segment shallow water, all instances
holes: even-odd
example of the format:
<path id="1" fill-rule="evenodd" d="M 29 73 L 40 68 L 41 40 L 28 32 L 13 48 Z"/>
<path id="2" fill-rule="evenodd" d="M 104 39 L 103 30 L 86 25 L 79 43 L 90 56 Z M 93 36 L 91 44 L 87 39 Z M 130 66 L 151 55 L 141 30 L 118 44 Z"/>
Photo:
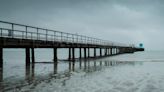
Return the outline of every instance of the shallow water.
<path id="1" fill-rule="evenodd" d="M 4 62 L 3 71 L 0 86 L 2 91 L 11 92 L 15 91 L 16 92 L 28 91 L 37 92 L 163 92 L 164 90 L 164 80 L 163 82 L 164 76 L 164 51 L 155 51 L 137 52 L 133 54 L 127 54 L 110 57 L 92 60 L 82 61 L 76 61 L 75 63 L 66 61 L 60 61 L 56 64 L 52 63 L 37 63 L 33 65 L 29 66 L 25 66 L 24 51 L 20 49 L 16 50 L 11 49 L 9 50 L 4 50 Z M 36 50 L 36 61 L 52 61 L 52 49 L 46 50 L 42 49 L 40 50 Z M 66 51 L 61 50 L 59 56 L 61 58 L 67 58 L 67 54 L 65 54 Z M 78 57 L 78 54 L 75 56 Z"/>

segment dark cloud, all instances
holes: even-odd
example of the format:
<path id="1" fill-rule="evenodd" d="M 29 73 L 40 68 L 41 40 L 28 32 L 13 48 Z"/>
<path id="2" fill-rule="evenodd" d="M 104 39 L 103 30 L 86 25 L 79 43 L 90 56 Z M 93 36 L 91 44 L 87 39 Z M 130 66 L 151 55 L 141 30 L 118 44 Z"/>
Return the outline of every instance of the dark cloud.
<path id="1" fill-rule="evenodd" d="M 142 41 L 144 43 L 146 48 L 150 50 L 157 49 L 164 49 L 164 42 L 160 39 L 164 39 L 163 35 L 164 31 L 164 26 L 163 28 L 164 22 L 164 1 L 162 0 L 0 0 L 0 9 L 1 13 L 0 18 L 2 20 L 13 22 L 20 23 L 53 29 L 61 31 L 82 34 L 99 38 L 125 43 L 133 43 L 138 44 Z"/>

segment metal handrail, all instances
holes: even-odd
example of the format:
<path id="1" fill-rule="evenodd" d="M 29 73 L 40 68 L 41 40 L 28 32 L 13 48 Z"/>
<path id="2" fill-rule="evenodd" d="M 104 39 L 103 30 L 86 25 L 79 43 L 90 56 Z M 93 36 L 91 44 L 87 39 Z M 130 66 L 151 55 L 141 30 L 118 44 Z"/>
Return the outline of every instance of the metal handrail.
<path id="1" fill-rule="evenodd" d="M 105 40 L 103 40 L 95 38 L 82 35 L 75 34 L 69 33 L 53 30 L 46 29 L 42 28 L 36 27 L 25 25 L 13 23 L 2 21 L 0 21 L 0 25 L 1 27 L 1 24 L 9 24 L 10 28 L 0 27 L 0 32 L 0 37 L 15 38 L 24 39 L 39 40 L 48 41 L 52 41 L 65 42 L 74 43 L 91 44 L 95 45 L 112 46 L 117 46 L 128 47 L 126 46 L 130 47 L 131 45 L 124 44 L 120 43 L 113 42 Z M 25 30 L 15 29 L 15 26 L 24 27 Z M 35 30 L 35 31 L 31 32 L 33 31 L 29 30 L 31 28 Z M 42 31 L 44 32 L 41 32 Z"/>

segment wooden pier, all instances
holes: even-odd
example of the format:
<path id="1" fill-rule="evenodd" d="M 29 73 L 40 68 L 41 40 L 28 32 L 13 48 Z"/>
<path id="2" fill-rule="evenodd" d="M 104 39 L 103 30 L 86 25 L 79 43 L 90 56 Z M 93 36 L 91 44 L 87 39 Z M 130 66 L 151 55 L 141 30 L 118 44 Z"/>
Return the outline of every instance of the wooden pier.
<path id="1" fill-rule="evenodd" d="M 35 48 L 53 48 L 53 58 L 54 62 L 57 62 L 58 59 L 57 54 L 58 49 L 63 48 L 68 48 L 69 52 L 68 53 L 68 60 L 71 61 L 75 61 L 75 49 L 79 49 L 79 59 L 95 58 L 98 57 L 111 56 L 121 54 L 128 53 L 132 53 L 136 51 L 144 51 L 144 49 L 142 48 L 138 48 L 131 45 L 124 44 L 112 42 L 95 38 L 81 35 L 68 33 L 52 30 L 36 27 L 25 25 L 13 23 L 2 21 L 0 21 L 0 68 L 4 67 L 3 66 L 3 48 L 23 48 L 25 49 L 26 59 L 26 65 L 28 65 L 31 63 L 35 63 Z M 94 54 L 92 57 L 90 54 L 90 50 L 93 49 L 94 53 Z M 82 56 L 82 51 L 84 52 L 83 54 Z M 97 53 L 99 53 L 99 56 L 98 55 Z M 96 50 L 99 49 L 99 51 Z"/>

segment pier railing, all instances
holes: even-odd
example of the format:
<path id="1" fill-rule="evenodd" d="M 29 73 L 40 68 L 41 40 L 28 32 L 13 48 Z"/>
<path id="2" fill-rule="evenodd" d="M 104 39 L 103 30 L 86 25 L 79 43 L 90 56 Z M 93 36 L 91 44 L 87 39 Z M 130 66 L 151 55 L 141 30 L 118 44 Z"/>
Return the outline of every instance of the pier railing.
<path id="1" fill-rule="evenodd" d="M 119 43 L 113 42 L 105 40 L 103 40 L 96 38 L 86 36 L 77 34 L 74 34 L 63 32 L 52 30 L 41 28 L 30 26 L 19 24 L 13 23 L 2 21 L 0 21 L 0 37 L 12 38 L 23 39 L 38 40 L 47 41 L 60 42 L 73 43 L 90 44 L 96 45 L 113 46 L 123 46 L 128 47 L 132 45 L 130 45 Z"/>

